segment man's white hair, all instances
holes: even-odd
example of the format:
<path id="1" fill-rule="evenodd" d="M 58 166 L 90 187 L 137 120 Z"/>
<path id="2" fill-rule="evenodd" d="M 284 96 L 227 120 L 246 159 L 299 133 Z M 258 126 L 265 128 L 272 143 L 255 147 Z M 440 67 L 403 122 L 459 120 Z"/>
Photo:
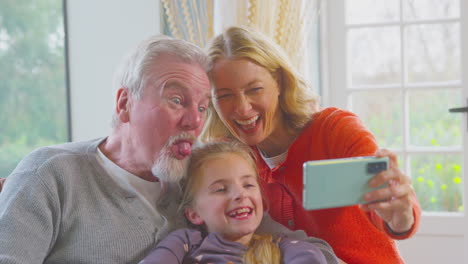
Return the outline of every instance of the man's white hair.
<path id="1" fill-rule="evenodd" d="M 138 100 L 142 97 L 148 75 L 151 68 L 159 63 L 158 58 L 162 55 L 171 55 L 172 60 L 189 64 L 199 64 L 207 73 L 210 67 L 210 62 L 205 52 L 199 47 L 185 40 L 177 39 L 162 35 L 158 35 L 149 38 L 141 43 L 124 58 L 114 75 L 114 88 L 117 90 L 123 87 L 127 88 L 132 96 Z M 113 128 L 118 122 L 118 117 L 114 114 L 112 122 Z"/>

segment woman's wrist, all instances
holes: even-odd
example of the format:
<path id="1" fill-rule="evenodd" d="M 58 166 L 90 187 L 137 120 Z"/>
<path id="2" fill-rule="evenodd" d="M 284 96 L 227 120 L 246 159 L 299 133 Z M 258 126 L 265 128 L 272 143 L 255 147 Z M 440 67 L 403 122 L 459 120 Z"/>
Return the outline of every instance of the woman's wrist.
<path id="1" fill-rule="evenodd" d="M 411 212 L 404 213 L 405 215 L 401 217 L 397 224 L 394 224 L 385 222 L 385 226 L 389 233 L 396 236 L 403 236 L 409 233 L 412 229 L 414 225 L 414 218 L 413 211 L 411 208 Z"/>

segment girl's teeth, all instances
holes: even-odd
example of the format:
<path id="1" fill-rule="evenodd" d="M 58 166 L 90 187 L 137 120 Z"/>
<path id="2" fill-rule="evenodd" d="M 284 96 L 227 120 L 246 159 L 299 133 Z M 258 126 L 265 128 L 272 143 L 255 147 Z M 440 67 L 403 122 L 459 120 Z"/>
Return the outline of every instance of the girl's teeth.
<path id="1" fill-rule="evenodd" d="M 240 214 L 246 212 L 250 211 L 249 210 L 248 208 L 244 208 L 236 211 L 238 212 L 236 213 Z"/>
<path id="2" fill-rule="evenodd" d="M 247 214 L 250 213 L 251 210 L 248 208 L 242 208 L 240 209 L 239 209 L 231 213 L 230 212 L 230 216 L 234 216 L 243 214 Z"/>

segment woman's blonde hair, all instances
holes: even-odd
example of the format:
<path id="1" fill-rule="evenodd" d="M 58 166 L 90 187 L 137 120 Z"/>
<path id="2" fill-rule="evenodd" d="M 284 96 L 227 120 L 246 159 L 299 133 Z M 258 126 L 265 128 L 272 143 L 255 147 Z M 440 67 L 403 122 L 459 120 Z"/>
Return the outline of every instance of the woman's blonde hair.
<path id="1" fill-rule="evenodd" d="M 203 170 L 201 169 L 206 162 L 218 157 L 219 155 L 228 153 L 237 155 L 245 160 L 256 171 L 256 163 L 252 152 L 250 148 L 244 144 L 236 141 L 218 141 L 199 145 L 194 147 L 190 158 L 186 176 L 181 182 L 182 198 L 179 210 L 179 214 L 184 214 L 186 209 L 192 207 L 199 185 Z M 249 247 L 244 257 L 246 264 L 259 264 L 264 263 L 281 264 L 281 254 L 278 246 L 273 240 L 272 235 L 260 235 L 254 234 L 250 242 Z M 206 232 L 205 227 L 201 227 L 193 224 L 187 221 L 187 224 L 193 228 L 201 229 L 202 232 Z M 258 173 L 256 176 L 258 182 Z"/>
<path id="2" fill-rule="evenodd" d="M 287 125 L 287 128 L 290 132 L 295 133 L 303 128 L 311 120 L 311 115 L 318 110 L 319 98 L 308 87 L 305 81 L 291 64 L 288 58 L 282 49 L 272 41 L 265 36 L 251 29 L 239 27 L 230 27 L 223 33 L 214 38 L 208 46 L 208 55 L 210 59 L 212 69 L 218 60 L 223 59 L 228 59 L 232 60 L 241 59 L 247 59 L 263 67 L 271 73 L 278 83 L 280 90 L 279 105 Z M 208 141 L 214 138 L 222 138 L 233 137 L 216 112 L 212 103 L 208 112 L 207 119 L 201 137 L 203 141 Z"/>

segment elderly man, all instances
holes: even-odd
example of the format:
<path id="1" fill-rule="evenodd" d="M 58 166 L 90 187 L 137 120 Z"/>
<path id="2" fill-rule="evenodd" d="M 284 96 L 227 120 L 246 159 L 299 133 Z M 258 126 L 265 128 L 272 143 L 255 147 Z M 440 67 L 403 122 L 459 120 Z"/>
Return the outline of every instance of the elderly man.
<path id="1" fill-rule="evenodd" d="M 174 214 L 174 206 L 169 183 L 176 183 L 181 177 L 194 140 L 200 133 L 205 120 L 205 113 L 209 103 L 210 85 L 206 73 L 208 66 L 207 58 L 201 49 L 185 41 L 163 37 L 153 37 L 144 42 L 127 57 L 116 77 L 117 93 L 113 129 L 109 137 L 83 142 L 78 142 L 40 148 L 24 158 L 9 177 L 0 194 L 0 263 L 135 263 L 142 259 L 168 231 L 176 227 L 177 220 Z M 326 244 L 319 240 L 313 240 L 320 245 L 328 258 L 333 259 L 332 252 Z M 267 219 L 266 229 L 277 231 L 281 228 Z"/>
<path id="2" fill-rule="evenodd" d="M 209 103 L 209 81 L 206 73 L 208 62 L 202 50 L 188 42 L 164 37 L 156 37 L 145 41 L 126 59 L 116 77 L 117 91 L 113 131 L 108 137 L 94 140 L 46 147 L 35 151 L 23 159 L 9 177 L 0 195 L 0 263 L 134 263 L 143 258 L 154 245 L 166 220 L 158 212 L 155 206 L 161 186 L 155 176 L 169 178 L 173 175 L 181 175 L 186 157 L 190 154 L 191 144 L 200 132 L 205 119 L 205 111 Z"/>

